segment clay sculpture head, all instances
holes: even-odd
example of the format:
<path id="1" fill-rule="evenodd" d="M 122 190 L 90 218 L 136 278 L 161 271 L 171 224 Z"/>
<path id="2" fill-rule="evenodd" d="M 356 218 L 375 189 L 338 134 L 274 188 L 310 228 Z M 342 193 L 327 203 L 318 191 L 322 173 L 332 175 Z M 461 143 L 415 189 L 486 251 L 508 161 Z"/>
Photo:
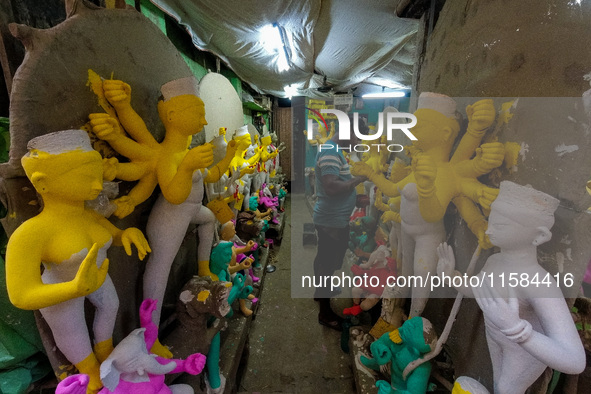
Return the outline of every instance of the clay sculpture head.
<path id="1" fill-rule="evenodd" d="M 164 375 L 176 368 L 176 363 L 172 362 L 163 365 L 158 362 L 153 354 L 148 353 L 144 336 L 145 328 L 140 328 L 133 331 L 117 345 L 111 354 L 100 366 L 101 380 L 106 388 L 114 392 L 121 379 L 134 383 L 151 381 L 148 374 L 159 375 Z"/>

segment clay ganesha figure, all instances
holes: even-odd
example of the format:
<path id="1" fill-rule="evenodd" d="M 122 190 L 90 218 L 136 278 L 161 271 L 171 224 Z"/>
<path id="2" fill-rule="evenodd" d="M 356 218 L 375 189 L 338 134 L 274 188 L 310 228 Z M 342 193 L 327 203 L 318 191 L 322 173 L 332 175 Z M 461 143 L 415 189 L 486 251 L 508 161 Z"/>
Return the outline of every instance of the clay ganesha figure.
<path id="1" fill-rule="evenodd" d="M 158 329 L 152 320 L 152 314 L 156 308 L 156 300 L 144 300 L 140 308 L 140 320 L 142 327 L 133 331 L 117 345 L 111 354 L 100 366 L 101 379 L 105 386 L 98 394 L 171 394 L 193 394 L 194 390 L 190 386 L 183 384 L 165 386 L 165 374 L 179 373 L 184 372 L 194 375 L 199 374 L 205 366 L 205 356 L 199 353 L 193 353 L 185 359 L 170 360 L 148 353 L 158 334 Z M 59 384 L 56 391 L 57 394 L 83 394 L 88 382 L 86 375 L 75 375 L 66 379 Z"/>
<path id="2" fill-rule="evenodd" d="M 426 393 L 431 370 L 431 366 L 428 362 L 420 365 L 404 379 L 402 373 L 409 364 L 426 355 L 433 350 L 437 341 L 437 335 L 432 325 L 428 320 L 421 317 L 415 317 L 409 319 L 399 328 L 382 336 L 370 345 L 370 349 L 373 356 L 371 359 L 361 356 L 360 360 L 362 364 L 374 370 L 379 371 L 381 366 L 390 363 L 391 383 L 384 380 L 380 380 L 376 382 L 379 394 L 391 394 L 404 393 L 413 394 Z"/>
<path id="3" fill-rule="evenodd" d="M 127 254 L 131 255 L 131 245 L 136 245 L 139 258 L 143 259 L 150 249 L 141 231 L 135 228 L 120 230 L 99 214 L 85 207 L 84 202 L 95 199 L 103 188 L 103 166 L 100 154 L 91 148 L 88 135 L 83 130 L 66 130 L 34 138 L 28 145 L 29 152 L 22 158 L 22 164 L 28 177 L 43 200 L 44 207 L 41 213 L 23 223 L 12 235 L 7 247 L 6 268 L 8 294 L 12 303 L 19 308 L 33 310 L 38 308 L 51 329 L 56 345 L 68 360 L 77 367 L 80 372 L 90 375 L 89 393 L 102 387 L 99 376 L 99 363 L 106 359 L 113 349 L 112 335 L 118 308 L 118 297 L 112 281 L 107 272 L 109 264 L 106 253 L 111 244 L 124 247 Z M 89 300 L 95 308 L 93 335 L 95 343 L 93 350 L 85 319 L 84 306 L 85 299 Z M 45 271 L 40 275 L 40 265 L 44 265 Z"/>

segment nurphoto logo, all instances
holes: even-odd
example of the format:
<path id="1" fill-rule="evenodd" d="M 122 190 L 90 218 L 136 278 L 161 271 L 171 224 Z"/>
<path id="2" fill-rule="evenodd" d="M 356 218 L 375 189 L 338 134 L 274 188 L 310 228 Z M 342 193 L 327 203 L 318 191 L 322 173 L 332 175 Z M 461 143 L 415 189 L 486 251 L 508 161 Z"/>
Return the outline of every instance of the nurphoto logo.
<path id="1" fill-rule="evenodd" d="M 413 114 L 401 112 L 387 112 L 385 118 L 385 128 L 384 127 L 384 113 L 380 112 L 378 116 L 378 123 L 377 128 L 374 134 L 362 134 L 359 130 L 359 114 L 354 112 L 353 119 L 353 132 L 360 140 L 367 141 L 378 140 L 383 134 L 385 130 L 388 141 L 392 140 L 393 132 L 396 130 L 402 131 L 410 140 L 416 141 L 417 139 L 409 129 L 413 127 L 417 124 L 417 119 Z M 334 109 L 320 109 L 319 111 L 305 107 L 321 119 L 324 127 L 328 130 L 328 126 L 322 114 L 332 114 L 337 116 L 339 140 L 351 140 L 351 126 L 349 118 L 345 112 Z M 368 152 L 373 147 L 377 147 L 378 153 L 381 147 L 385 147 L 390 152 L 400 152 L 404 149 L 402 145 L 398 144 L 367 144 L 366 143 L 341 147 L 337 146 L 337 150 L 343 150 L 359 152 Z M 313 140 L 313 119 L 308 119 L 307 130 L 307 136 L 308 140 Z M 329 144 L 318 144 L 318 150 L 327 149 L 333 146 Z M 393 119 L 410 119 L 410 123 L 396 123 Z"/>

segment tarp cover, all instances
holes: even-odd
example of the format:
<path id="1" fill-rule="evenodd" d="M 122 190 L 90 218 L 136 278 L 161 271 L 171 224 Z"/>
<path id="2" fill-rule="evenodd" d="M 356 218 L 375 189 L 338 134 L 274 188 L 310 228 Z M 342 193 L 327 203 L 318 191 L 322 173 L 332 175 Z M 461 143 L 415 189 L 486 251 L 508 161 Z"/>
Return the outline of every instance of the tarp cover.
<path id="1" fill-rule="evenodd" d="M 410 87 L 415 56 L 418 20 L 398 18 L 395 13 L 396 1 L 388 0 L 278 0 L 265 2 L 254 0 L 226 0 L 218 2 L 207 0 L 150 0 L 158 7 L 178 21 L 189 33 L 195 46 L 199 49 L 212 52 L 219 57 L 242 79 L 261 92 L 285 98 L 284 86 L 293 85 L 299 87 L 299 94 L 312 96 L 323 95 L 316 88 L 326 86 L 332 87 L 337 91 L 344 91 L 363 82 L 382 84 L 386 81 L 396 82 L 405 87 Z M 261 27 L 275 23 L 282 28 L 289 58 L 289 70 L 280 72 L 277 63 L 278 54 L 267 51 L 261 42 Z"/>

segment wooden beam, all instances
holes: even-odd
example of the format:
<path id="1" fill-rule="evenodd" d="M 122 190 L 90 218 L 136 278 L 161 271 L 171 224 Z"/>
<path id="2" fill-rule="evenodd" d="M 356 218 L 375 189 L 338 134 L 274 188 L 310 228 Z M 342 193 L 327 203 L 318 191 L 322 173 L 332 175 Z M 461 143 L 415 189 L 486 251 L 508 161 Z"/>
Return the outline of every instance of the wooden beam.
<path id="1" fill-rule="evenodd" d="M 12 4 L 12 0 L 0 2 L 0 60 L 7 89 L 9 96 L 12 88 L 12 82 L 14 74 L 24 58 L 24 50 L 23 46 L 11 33 L 8 27 L 9 23 L 16 22 L 13 12 Z"/>

